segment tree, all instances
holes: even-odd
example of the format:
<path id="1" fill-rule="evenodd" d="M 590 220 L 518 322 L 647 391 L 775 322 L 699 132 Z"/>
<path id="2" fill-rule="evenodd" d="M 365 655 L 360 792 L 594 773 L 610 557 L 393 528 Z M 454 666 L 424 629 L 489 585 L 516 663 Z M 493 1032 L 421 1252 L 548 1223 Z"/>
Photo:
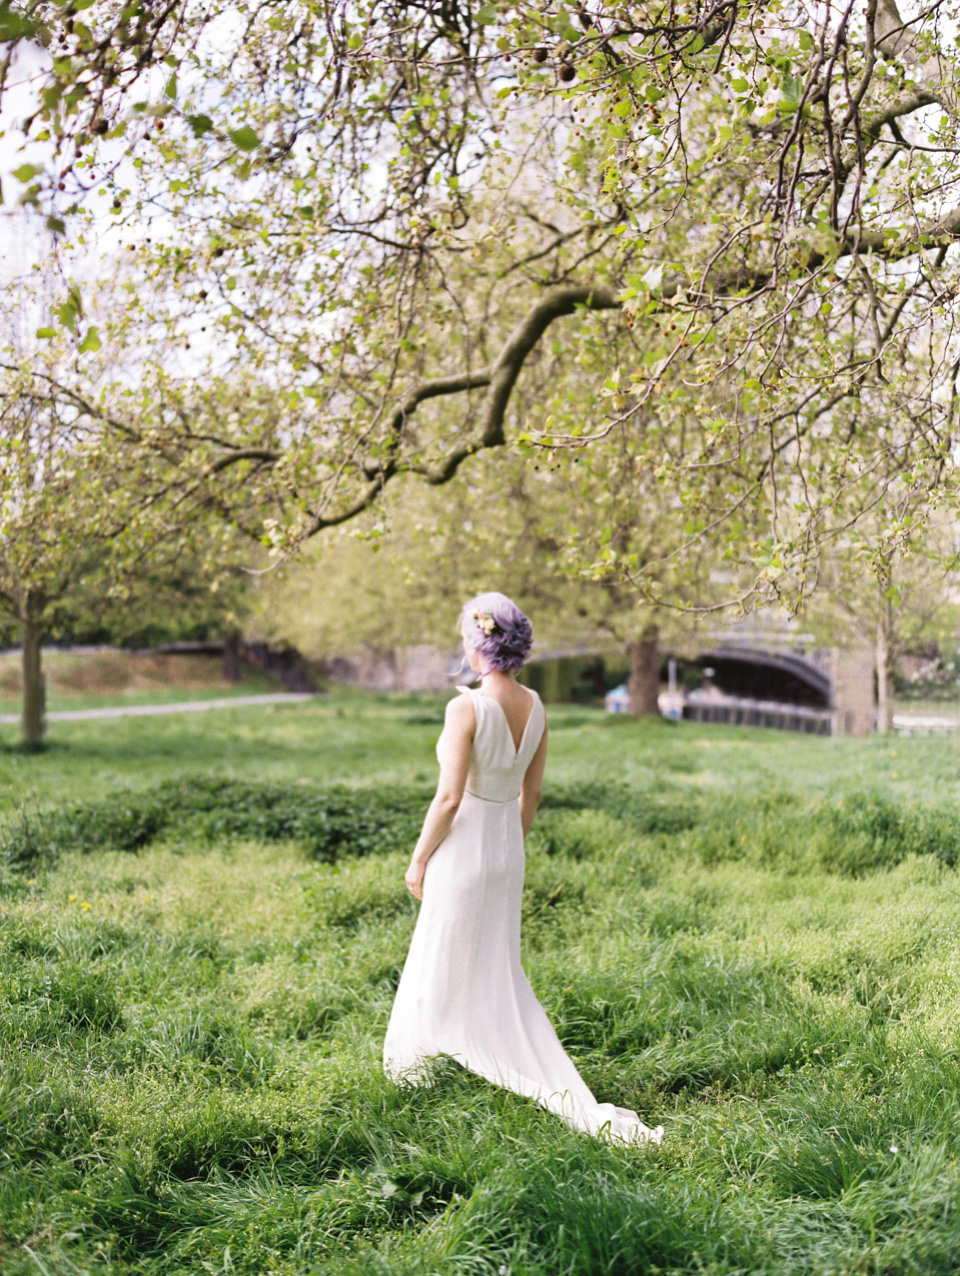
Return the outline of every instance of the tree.
<path id="1" fill-rule="evenodd" d="M 7 386 L 0 411 L 0 607 L 22 630 L 23 690 L 22 735 L 26 747 L 39 747 L 43 737 L 45 696 L 41 664 L 41 644 L 48 630 L 51 609 L 62 604 L 66 592 L 82 580 L 95 580 L 99 574 L 112 528 L 104 507 L 95 456 L 82 454 L 66 441 L 72 430 L 55 413 L 39 411 L 26 388 Z"/>
<path id="2" fill-rule="evenodd" d="M 876 655 L 877 729 L 883 733 L 893 728 L 894 673 L 898 659 L 919 644 L 956 635 L 960 612 L 957 599 L 958 529 L 954 512 L 941 510 L 927 514 L 923 527 L 912 529 L 909 541 L 897 540 L 895 529 L 905 520 L 913 521 L 909 500 L 897 509 L 889 502 L 872 511 L 872 527 L 863 528 L 858 536 L 823 553 L 818 567 L 820 584 L 807 617 L 814 630 L 829 641 L 873 645 Z M 876 546 L 886 538 L 889 543 L 878 553 Z"/>
<path id="3" fill-rule="evenodd" d="M 716 558 L 701 553 L 697 559 L 675 554 L 688 531 L 677 517 L 675 495 L 637 462 L 620 434 L 579 455 L 561 451 L 550 464 L 531 463 L 516 455 L 482 457 L 447 485 L 427 493 L 411 478 L 391 488 L 375 513 L 351 527 L 334 529 L 282 571 L 267 574 L 259 583 L 254 624 L 273 638 L 283 637 L 319 656 L 350 654 L 363 645 L 390 649 L 426 641 L 452 647 L 454 610 L 469 594 L 492 588 L 506 590 L 531 612 L 538 641 L 553 646 L 592 644 L 596 648 L 620 647 L 631 661 L 631 713 L 658 713 L 661 631 L 673 642 L 690 639 L 691 616 L 646 599 L 621 584 L 620 572 L 656 563 L 655 585 L 691 611 L 705 608 L 728 590 L 728 576 L 715 580 Z M 539 399 L 536 375 L 518 393 L 518 405 Z M 549 368 L 535 370 L 549 380 Z"/>
<path id="4" fill-rule="evenodd" d="M 17 177 L 58 235 L 77 234 L 80 222 L 152 225 L 141 248 L 143 279 L 163 291 L 110 327 L 110 342 L 139 342 L 153 330 L 195 345 L 204 326 L 218 334 L 201 382 L 149 357 L 141 393 L 88 404 L 102 428 L 137 425 L 203 492 L 257 532 L 284 550 L 369 508 L 402 473 L 446 485 L 472 455 L 517 441 L 536 449 L 582 450 L 615 433 L 630 439 L 694 516 L 726 480 L 726 509 L 686 538 L 689 553 L 709 539 L 735 548 L 744 509 L 761 509 L 770 527 L 749 549 L 754 596 L 798 604 L 820 548 L 857 522 L 873 498 L 850 504 L 872 473 L 893 468 L 929 491 L 955 497 L 957 243 L 960 204 L 955 188 L 958 113 L 953 63 L 941 54 L 955 14 L 945 2 L 903 15 L 893 0 L 808 11 L 798 4 L 582 5 L 575 14 L 544 4 L 265 5 L 243 0 L 213 30 L 209 7 L 181 0 L 160 8 L 115 0 L 70 15 L 49 2 L 5 19 L 12 48 L 32 38 L 57 50 L 24 135 L 50 148 L 49 163 L 25 162 Z M 520 375 L 562 322 L 560 394 L 596 311 L 613 311 L 640 348 L 601 410 L 573 429 L 549 409 L 525 429 L 508 412 Z M 621 579 L 653 595 L 656 575 L 645 562 Z M 442 362 L 420 340 L 424 327 L 445 334 Z M 465 403 L 457 418 L 427 411 L 450 397 Z M 662 426 L 653 438 L 641 426 L 652 405 Z M 107 191 L 106 215 L 91 211 L 91 191 Z M 615 406 L 624 377 L 635 392 L 626 408 Z M 693 420 L 701 429 L 694 447 L 681 446 Z"/>
<path id="5" fill-rule="evenodd" d="M 106 431 L 97 409 L 103 384 L 115 379 L 134 394 L 136 363 L 98 358 L 109 314 L 121 308 L 130 280 L 121 274 L 117 292 L 108 277 L 85 308 L 76 280 L 59 310 L 61 331 L 43 327 L 58 285 L 48 237 L 22 216 L 6 214 L 6 229 L 14 250 L 5 262 L 0 294 L 4 341 L 0 371 L 0 618 L 22 636 L 23 741 L 26 748 L 40 748 L 45 734 L 45 695 L 41 652 L 44 639 L 92 629 L 127 638 L 155 629 L 176 628 L 182 619 L 173 612 L 189 609 L 191 623 L 235 627 L 247 578 L 238 564 L 237 538 L 227 521 L 211 515 L 215 502 L 187 481 L 174 462 L 140 430 L 115 417 Z M 64 388 L 67 378 L 84 389 Z"/>
<path id="6" fill-rule="evenodd" d="M 141 456 L 110 446 L 102 434 L 88 430 L 84 413 L 64 413 L 57 396 L 38 398 L 35 372 L 18 379 L 8 375 L 0 385 L 0 613 L 20 629 L 22 638 L 22 740 L 27 749 L 41 748 L 45 732 L 45 695 L 41 651 L 44 638 L 97 610 L 103 620 L 123 606 L 154 605 L 164 596 L 182 599 L 226 585 L 221 595 L 223 611 L 236 605 L 236 585 L 231 581 L 229 549 L 231 536 L 226 525 L 179 517 L 174 501 L 154 502 Z"/>

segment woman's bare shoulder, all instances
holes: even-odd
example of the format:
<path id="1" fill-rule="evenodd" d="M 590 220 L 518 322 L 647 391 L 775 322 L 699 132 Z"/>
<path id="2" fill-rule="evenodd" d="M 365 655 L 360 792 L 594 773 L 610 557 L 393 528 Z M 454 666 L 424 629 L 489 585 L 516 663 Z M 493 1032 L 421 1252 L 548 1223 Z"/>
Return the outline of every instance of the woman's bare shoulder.
<path id="1" fill-rule="evenodd" d="M 532 700 L 532 711 L 536 712 L 538 705 L 545 722 L 546 718 L 546 710 L 542 700 L 537 691 L 530 687 L 523 686 L 523 690 L 527 692 Z"/>
<path id="2" fill-rule="evenodd" d="M 445 722 L 458 728 L 473 730 L 475 722 L 475 710 L 473 702 L 473 696 L 469 693 L 469 689 L 459 689 L 467 693 L 456 695 L 448 701 L 445 710 Z"/>

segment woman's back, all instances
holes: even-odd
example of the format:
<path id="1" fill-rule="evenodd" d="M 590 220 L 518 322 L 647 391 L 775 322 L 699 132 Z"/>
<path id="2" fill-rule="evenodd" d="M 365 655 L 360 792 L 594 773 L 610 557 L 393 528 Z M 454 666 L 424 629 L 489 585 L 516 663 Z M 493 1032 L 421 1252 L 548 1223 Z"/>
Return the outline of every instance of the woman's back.
<path id="1" fill-rule="evenodd" d="M 512 679 L 504 679 L 503 683 L 484 689 L 479 693 L 498 704 L 508 725 L 515 749 L 519 751 L 526 727 L 534 711 L 536 698 L 533 693 Z"/>
<path id="2" fill-rule="evenodd" d="M 512 801 L 519 795 L 528 768 L 543 738 L 545 721 L 542 705 L 535 693 L 518 687 L 524 701 L 515 700 L 508 706 L 513 718 L 513 725 L 502 700 L 484 690 L 461 687 L 460 691 L 470 699 L 474 712 L 474 729 L 466 791 L 491 801 L 504 802 Z M 448 733 L 446 727 L 438 742 L 437 752 L 441 765 L 448 759 Z"/>

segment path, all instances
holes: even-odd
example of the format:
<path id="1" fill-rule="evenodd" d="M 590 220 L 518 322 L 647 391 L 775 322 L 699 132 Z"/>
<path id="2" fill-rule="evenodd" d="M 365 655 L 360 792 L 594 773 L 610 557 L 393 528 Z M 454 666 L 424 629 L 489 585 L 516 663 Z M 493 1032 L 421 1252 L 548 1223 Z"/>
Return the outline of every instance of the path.
<path id="1" fill-rule="evenodd" d="M 926 734 L 936 732 L 960 730 L 960 712 L 946 710 L 942 712 L 893 712 L 892 725 L 895 731 L 916 732 Z"/>
<path id="2" fill-rule="evenodd" d="M 48 711 L 46 717 L 49 722 L 64 722 L 142 716 L 153 716 L 231 708 L 305 702 L 314 698 L 315 693 L 298 693 L 282 692 L 160 704 L 129 705 L 75 710 Z M 960 729 L 960 713 L 946 711 L 942 713 L 894 713 L 893 724 L 895 730 L 918 730 L 922 732 Z M 0 726 L 18 725 L 20 714 L 0 714 Z"/>
<path id="3" fill-rule="evenodd" d="M 45 716 L 49 722 L 63 722 L 139 716 L 152 716 L 229 708 L 303 702 L 314 698 L 314 693 L 295 693 L 285 692 L 241 696 L 208 700 L 187 701 L 165 704 L 145 704 L 74 710 L 51 711 Z M 0 725 L 14 725 L 20 722 L 20 714 L 2 714 L 0 718 Z"/>

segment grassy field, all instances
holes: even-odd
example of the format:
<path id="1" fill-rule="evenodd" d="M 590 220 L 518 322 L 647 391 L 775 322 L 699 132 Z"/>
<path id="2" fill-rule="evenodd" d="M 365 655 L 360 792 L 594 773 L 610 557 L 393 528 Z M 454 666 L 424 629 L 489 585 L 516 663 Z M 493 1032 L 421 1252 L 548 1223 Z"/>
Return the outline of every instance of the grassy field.
<path id="1" fill-rule="evenodd" d="M 960 1266 L 960 802 L 957 747 L 951 740 L 835 741 L 681 724 L 637 724 L 581 709 L 554 710 L 546 801 L 529 843 L 523 958 L 535 988 L 597 1097 L 627 1105 L 668 1128 L 662 1148 L 615 1149 L 572 1132 L 533 1104 L 444 1066 L 431 1090 L 397 1090 L 381 1077 L 378 1050 L 416 912 L 401 883 L 417 803 L 433 781 L 439 701 L 335 694 L 304 705 L 221 711 L 198 718 L 60 724 L 45 755 L 0 754 L 0 1265 L 6 1273 L 491 1273 L 948 1273 Z"/>

